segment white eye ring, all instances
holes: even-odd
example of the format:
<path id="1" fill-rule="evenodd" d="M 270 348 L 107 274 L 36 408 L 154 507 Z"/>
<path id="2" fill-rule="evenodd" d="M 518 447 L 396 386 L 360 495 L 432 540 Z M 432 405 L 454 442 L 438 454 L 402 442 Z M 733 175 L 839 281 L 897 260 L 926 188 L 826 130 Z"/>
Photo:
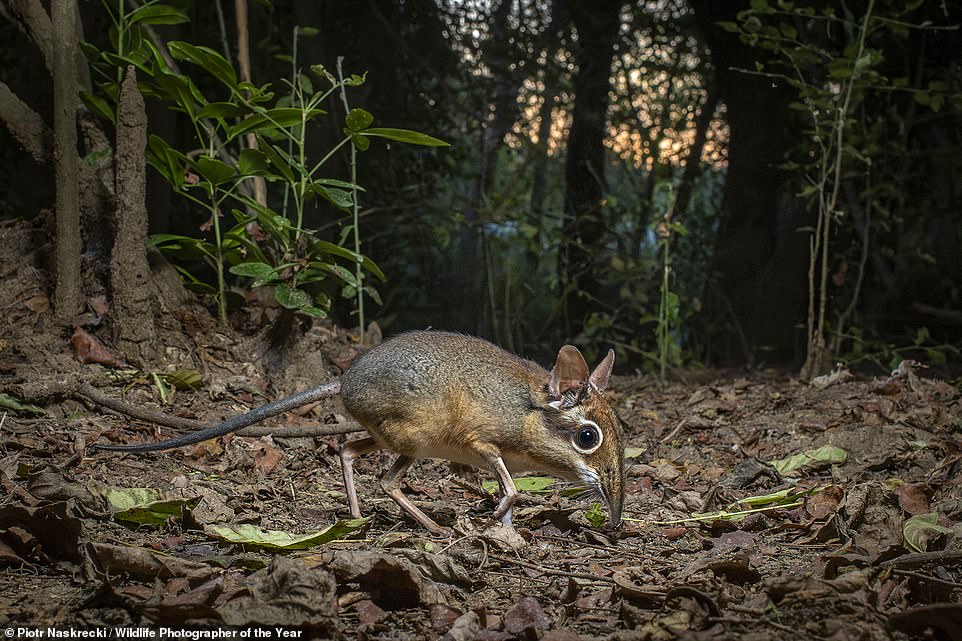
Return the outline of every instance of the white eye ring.
<path id="1" fill-rule="evenodd" d="M 576 429 L 572 434 L 571 441 L 572 445 L 580 454 L 587 455 L 591 454 L 598 450 L 602 444 L 604 439 L 602 431 L 595 422 L 588 420 L 584 420 L 579 423 Z"/>

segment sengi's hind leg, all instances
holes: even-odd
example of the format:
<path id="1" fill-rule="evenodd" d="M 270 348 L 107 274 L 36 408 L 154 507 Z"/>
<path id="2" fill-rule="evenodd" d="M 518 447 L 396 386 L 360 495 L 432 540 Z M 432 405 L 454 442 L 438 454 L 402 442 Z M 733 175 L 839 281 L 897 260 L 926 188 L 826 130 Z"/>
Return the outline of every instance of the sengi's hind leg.
<path id="1" fill-rule="evenodd" d="M 356 519 L 361 517 L 354 478 L 353 461 L 356 457 L 383 448 L 372 437 L 345 442 L 341 447 L 340 452 L 345 491 L 347 495 L 351 517 Z"/>

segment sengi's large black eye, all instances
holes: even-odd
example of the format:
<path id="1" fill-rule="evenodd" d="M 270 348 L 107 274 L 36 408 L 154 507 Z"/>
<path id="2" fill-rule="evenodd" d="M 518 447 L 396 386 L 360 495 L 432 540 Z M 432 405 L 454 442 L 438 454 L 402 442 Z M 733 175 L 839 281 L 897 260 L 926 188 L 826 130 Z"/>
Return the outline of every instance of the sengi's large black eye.
<path id="1" fill-rule="evenodd" d="M 601 444 L 601 434 L 599 429 L 596 425 L 587 423 L 580 426 L 574 438 L 574 443 L 577 449 L 581 451 L 590 451 L 595 449 Z"/>

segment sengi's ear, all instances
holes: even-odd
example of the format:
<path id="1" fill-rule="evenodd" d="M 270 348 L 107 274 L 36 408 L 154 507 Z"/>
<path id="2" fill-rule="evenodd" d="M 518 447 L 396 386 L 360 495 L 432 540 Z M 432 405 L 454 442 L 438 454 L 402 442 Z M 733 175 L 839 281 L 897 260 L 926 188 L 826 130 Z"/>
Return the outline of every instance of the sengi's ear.
<path id="1" fill-rule="evenodd" d="M 560 349 L 548 383 L 549 396 L 554 399 L 561 399 L 565 392 L 574 389 L 580 389 L 588 377 L 588 367 L 586 362 L 578 349 L 571 345 L 565 345 Z"/>
<path id="2" fill-rule="evenodd" d="M 590 375 L 589 382 L 599 393 L 603 393 L 606 389 L 609 383 L 610 376 L 612 372 L 615 358 L 615 353 L 610 348 L 608 354 Z"/>

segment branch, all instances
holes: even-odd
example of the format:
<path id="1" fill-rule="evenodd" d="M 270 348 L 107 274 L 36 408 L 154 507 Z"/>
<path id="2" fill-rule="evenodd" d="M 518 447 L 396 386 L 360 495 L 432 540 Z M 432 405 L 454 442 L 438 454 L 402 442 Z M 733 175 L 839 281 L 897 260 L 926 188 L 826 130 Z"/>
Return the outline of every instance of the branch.
<path id="1" fill-rule="evenodd" d="M 52 70 L 54 65 L 52 26 L 50 17 L 39 0 L 8 0 L 8 5 L 17 18 L 17 26 L 33 40 L 43 56 L 45 65 L 48 70 Z"/>
<path id="2" fill-rule="evenodd" d="M 52 132 L 46 125 L 40 115 L 23 102 L 5 83 L 0 82 L 0 121 L 4 122 L 13 137 L 26 152 L 39 164 L 44 164 L 49 160 L 52 148 Z"/>

